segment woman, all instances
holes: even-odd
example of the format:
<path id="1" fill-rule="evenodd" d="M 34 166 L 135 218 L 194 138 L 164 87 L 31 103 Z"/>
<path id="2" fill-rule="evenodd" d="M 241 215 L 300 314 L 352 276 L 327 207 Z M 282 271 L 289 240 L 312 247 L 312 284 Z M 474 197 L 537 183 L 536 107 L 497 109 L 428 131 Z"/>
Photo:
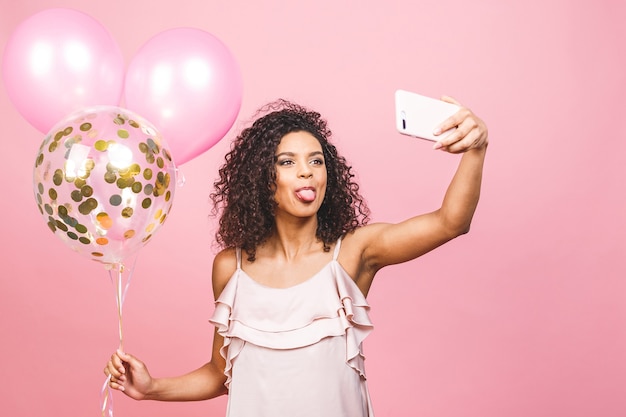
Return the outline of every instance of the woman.
<path id="1" fill-rule="evenodd" d="M 437 134 L 456 126 L 456 131 L 433 145 L 435 149 L 463 155 L 439 209 L 396 224 L 379 223 L 367 224 L 369 212 L 354 181 L 351 169 L 329 141 L 331 133 L 320 114 L 280 99 L 263 110 L 267 112 L 236 138 L 223 166 L 212 197 L 216 213 L 221 213 L 217 241 L 224 248 L 214 259 L 212 281 L 217 306 L 211 321 L 216 327 L 211 361 L 194 371 L 174 378 L 153 378 L 140 360 L 123 352 L 116 352 L 103 371 L 111 377 L 110 386 L 137 400 L 186 401 L 207 399 L 229 393 L 228 416 L 373 416 L 367 383 L 361 344 L 372 329 L 366 297 L 376 274 L 383 267 L 412 260 L 467 232 L 478 202 L 488 135 L 484 122 L 465 107 L 440 125 Z M 445 101 L 461 105 L 451 98 L 443 97 Z"/>

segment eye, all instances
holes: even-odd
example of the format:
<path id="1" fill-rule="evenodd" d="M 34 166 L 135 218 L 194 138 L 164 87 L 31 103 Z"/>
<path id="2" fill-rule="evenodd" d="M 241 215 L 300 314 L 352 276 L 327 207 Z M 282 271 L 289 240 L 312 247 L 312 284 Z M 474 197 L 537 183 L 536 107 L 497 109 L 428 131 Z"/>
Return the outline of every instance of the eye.
<path id="1" fill-rule="evenodd" d="M 291 165 L 293 164 L 293 160 L 289 159 L 282 159 L 277 162 L 279 166 L 284 166 Z"/>
<path id="2" fill-rule="evenodd" d="M 320 158 L 315 158 L 317 159 L 314 159 L 310 162 L 314 165 L 324 165 L 324 160 Z"/>

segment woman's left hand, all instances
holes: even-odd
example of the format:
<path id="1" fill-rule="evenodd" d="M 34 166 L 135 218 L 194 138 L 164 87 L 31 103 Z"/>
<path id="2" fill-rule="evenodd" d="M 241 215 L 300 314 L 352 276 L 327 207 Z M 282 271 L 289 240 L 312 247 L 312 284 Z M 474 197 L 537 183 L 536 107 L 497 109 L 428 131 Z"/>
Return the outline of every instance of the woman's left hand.
<path id="1" fill-rule="evenodd" d="M 450 129 L 455 127 L 457 129 L 442 139 L 436 142 L 433 148 L 456 154 L 465 152 L 472 149 L 481 149 L 486 148 L 488 141 L 488 132 L 486 124 L 469 109 L 463 106 L 457 101 L 451 97 L 443 96 L 441 99 L 446 102 L 455 104 L 461 107 L 459 111 L 439 125 L 435 133 L 437 135 Z"/>

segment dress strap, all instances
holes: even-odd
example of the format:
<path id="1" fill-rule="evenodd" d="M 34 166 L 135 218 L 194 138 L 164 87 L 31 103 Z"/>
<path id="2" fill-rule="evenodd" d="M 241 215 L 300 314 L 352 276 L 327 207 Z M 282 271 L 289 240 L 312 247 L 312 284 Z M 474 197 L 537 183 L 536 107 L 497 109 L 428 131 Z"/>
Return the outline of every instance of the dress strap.
<path id="1" fill-rule="evenodd" d="M 333 259 L 335 261 L 337 260 L 340 249 L 342 237 L 341 237 L 337 240 L 336 245 L 334 250 Z"/>
<path id="2" fill-rule="evenodd" d="M 241 269 L 241 248 L 239 247 L 236 248 L 236 253 L 237 269 Z"/>

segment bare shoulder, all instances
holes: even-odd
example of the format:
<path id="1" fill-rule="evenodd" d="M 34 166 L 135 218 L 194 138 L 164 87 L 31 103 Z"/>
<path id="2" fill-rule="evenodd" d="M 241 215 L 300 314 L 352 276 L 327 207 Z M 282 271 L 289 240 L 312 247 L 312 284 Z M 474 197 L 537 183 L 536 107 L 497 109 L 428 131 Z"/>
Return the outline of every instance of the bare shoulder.
<path id="1" fill-rule="evenodd" d="M 347 234 L 342 240 L 342 251 L 348 252 L 352 258 L 357 255 L 361 258 L 367 258 L 367 250 L 372 247 L 375 242 L 381 237 L 381 233 L 391 224 L 385 223 L 373 223 L 358 228 L 355 230 Z"/>
<path id="2" fill-rule="evenodd" d="M 214 258 L 212 270 L 212 280 L 213 290 L 215 298 L 218 298 L 221 293 L 236 270 L 237 266 L 235 249 L 230 248 L 220 251 Z"/>

